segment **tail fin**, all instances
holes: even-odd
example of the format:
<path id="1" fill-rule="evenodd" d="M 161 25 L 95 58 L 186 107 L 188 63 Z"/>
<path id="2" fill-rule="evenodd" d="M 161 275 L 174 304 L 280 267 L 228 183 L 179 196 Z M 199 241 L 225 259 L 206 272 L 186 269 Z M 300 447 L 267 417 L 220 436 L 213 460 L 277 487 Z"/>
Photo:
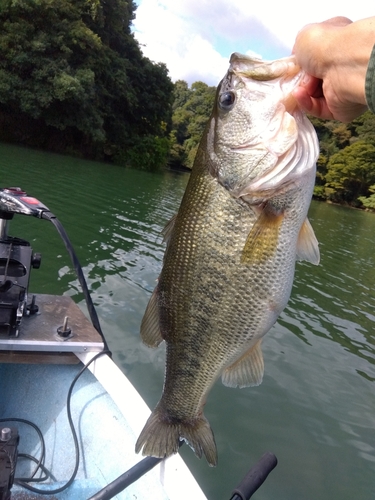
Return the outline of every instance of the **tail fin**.
<path id="1" fill-rule="evenodd" d="M 163 417 L 157 406 L 146 423 L 136 443 L 135 448 L 137 454 L 143 448 L 142 454 L 145 456 L 152 456 L 160 458 L 165 458 L 178 452 L 179 446 L 179 440 L 184 439 L 200 459 L 204 454 L 210 466 L 216 466 L 217 462 L 217 451 L 213 433 L 207 420 L 203 415 L 187 422 L 177 422 L 173 423 L 168 417 Z"/>

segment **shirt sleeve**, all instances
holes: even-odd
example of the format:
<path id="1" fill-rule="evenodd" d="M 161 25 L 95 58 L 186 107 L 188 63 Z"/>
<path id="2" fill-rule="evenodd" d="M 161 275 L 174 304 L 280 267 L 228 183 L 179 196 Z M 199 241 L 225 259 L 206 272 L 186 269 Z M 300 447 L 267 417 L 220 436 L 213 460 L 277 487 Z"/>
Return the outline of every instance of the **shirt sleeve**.
<path id="1" fill-rule="evenodd" d="M 375 114 L 375 46 L 374 44 L 370 58 L 367 70 L 365 84 L 365 95 L 368 107 Z"/>

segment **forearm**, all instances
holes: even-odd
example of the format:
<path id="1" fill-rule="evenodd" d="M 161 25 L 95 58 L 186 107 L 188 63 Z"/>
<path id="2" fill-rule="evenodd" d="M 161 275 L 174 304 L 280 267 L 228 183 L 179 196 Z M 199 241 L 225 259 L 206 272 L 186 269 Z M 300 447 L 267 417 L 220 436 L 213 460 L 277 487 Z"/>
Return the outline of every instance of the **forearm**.
<path id="1" fill-rule="evenodd" d="M 340 85 L 347 99 L 360 104 L 368 104 L 366 99 L 365 86 L 367 71 L 371 54 L 375 43 L 375 16 L 349 24 L 343 28 L 343 33 L 334 41 L 337 45 L 334 55 L 333 68 L 341 72 Z"/>

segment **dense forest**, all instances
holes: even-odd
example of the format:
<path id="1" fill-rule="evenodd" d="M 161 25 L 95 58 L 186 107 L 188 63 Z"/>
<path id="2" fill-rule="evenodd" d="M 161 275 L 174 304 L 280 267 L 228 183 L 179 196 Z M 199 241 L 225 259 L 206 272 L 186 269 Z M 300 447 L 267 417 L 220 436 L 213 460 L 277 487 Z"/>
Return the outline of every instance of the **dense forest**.
<path id="1" fill-rule="evenodd" d="M 107 159 L 136 166 L 148 164 L 153 168 L 165 163 L 169 149 L 173 85 L 164 64 L 156 64 L 145 58 L 131 31 L 131 23 L 135 16 L 136 4 L 130 0 L 0 0 L 0 139 L 51 150 L 79 154 L 88 158 Z"/>
<path id="2" fill-rule="evenodd" d="M 324 200 L 356 207 L 375 209 L 375 116 L 369 111 L 348 124 L 335 121 L 323 121 L 310 117 L 318 136 L 320 145 L 320 154 L 317 164 L 317 177 L 314 192 L 315 197 Z"/>
<path id="3" fill-rule="evenodd" d="M 131 0 L 0 0 L 0 140 L 95 159 L 104 160 L 154 171 L 166 166 L 191 168 L 199 142 L 211 111 L 216 90 L 202 82 L 195 82 L 190 87 L 182 79 L 172 84 L 166 65 L 153 62 L 143 56 L 141 48 L 132 33 L 131 29 L 137 5 Z M 319 156 L 315 198 L 362 208 L 375 209 L 375 116 L 368 112 L 349 124 L 311 119 L 319 137 L 321 152 Z"/>

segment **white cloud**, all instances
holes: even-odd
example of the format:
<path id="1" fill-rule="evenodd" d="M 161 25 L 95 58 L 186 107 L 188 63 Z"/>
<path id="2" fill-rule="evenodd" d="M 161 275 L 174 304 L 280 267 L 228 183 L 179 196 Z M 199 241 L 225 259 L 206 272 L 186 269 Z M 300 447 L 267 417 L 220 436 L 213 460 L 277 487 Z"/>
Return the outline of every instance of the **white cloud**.
<path id="1" fill-rule="evenodd" d="M 168 1 L 163 2 L 156 0 L 143 0 L 138 8 L 136 18 L 134 22 L 135 36 L 142 46 L 142 50 L 147 57 L 156 62 L 166 62 L 172 80 L 183 79 L 190 83 L 199 80 L 215 85 L 220 81 L 228 65 L 227 58 L 221 56 L 211 43 L 192 27 L 191 20 L 187 20 L 176 11 L 173 1 L 171 8 L 168 8 Z"/>
<path id="2" fill-rule="evenodd" d="M 141 44 L 144 54 L 155 62 L 165 62 L 173 80 L 184 79 L 190 84 L 200 79 L 211 85 L 217 85 L 227 69 L 230 53 L 234 51 L 261 54 L 266 60 L 288 55 L 292 48 L 296 34 L 306 23 L 320 21 L 338 15 L 343 15 L 355 20 L 371 16 L 374 12 L 371 2 L 355 2 L 343 0 L 338 4 L 324 0 L 314 0 L 314 9 L 308 9 L 295 0 L 262 0 L 256 1 L 244 0 L 137 0 L 139 5 L 136 14 L 136 18 L 133 23 L 136 37 Z"/>

